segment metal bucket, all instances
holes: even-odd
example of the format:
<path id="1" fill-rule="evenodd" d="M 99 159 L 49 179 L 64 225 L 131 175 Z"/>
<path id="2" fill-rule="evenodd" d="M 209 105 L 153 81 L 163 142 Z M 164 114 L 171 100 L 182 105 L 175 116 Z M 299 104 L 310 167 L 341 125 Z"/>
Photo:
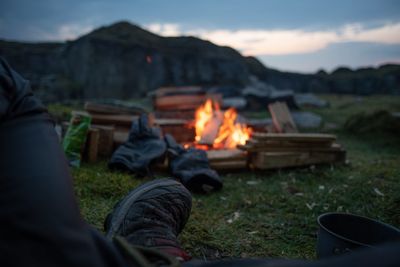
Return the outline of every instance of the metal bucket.
<path id="1" fill-rule="evenodd" d="M 374 247 L 387 242 L 396 241 L 400 241 L 400 230 L 390 225 L 365 217 L 351 214 L 339 213 L 327 213 L 319 216 L 317 220 L 319 227 L 317 245 L 317 258 L 324 258 L 349 252 L 361 247 Z"/>

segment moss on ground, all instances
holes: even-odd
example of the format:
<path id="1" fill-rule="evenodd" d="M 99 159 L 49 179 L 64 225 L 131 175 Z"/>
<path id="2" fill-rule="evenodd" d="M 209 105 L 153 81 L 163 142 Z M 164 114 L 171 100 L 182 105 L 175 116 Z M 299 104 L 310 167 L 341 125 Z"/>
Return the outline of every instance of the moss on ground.
<path id="1" fill-rule="evenodd" d="M 374 218 L 400 227 L 400 138 L 394 135 L 377 134 L 357 135 L 339 129 L 332 132 L 338 135 L 338 139 L 348 151 L 349 164 L 340 166 L 325 166 L 263 172 L 242 172 L 222 175 L 224 179 L 224 187 L 222 191 L 207 195 L 194 195 L 191 217 L 180 238 L 184 247 L 197 258 L 266 257 L 314 258 L 317 228 L 316 217 L 324 212 L 335 211 L 350 212 Z M 133 188 L 149 180 L 136 178 L 126 174 L 108 171 L 105 161 L 97 164 L 85 164 L 79 169 L 73 171 L 75 190 L 84 216 L 90 224 L 101 230 L 106 215 L 117 201 Z M 328 122 L 333 122 L 342 125 L 348 117 L 359 112 L 376 110 L 384 108 L 390 111 L 400 111 L 400 98 L 389 96 L 364 97 L 361 101 L 355 97 L 323 96 L 331 102 L 330 108 L 311 110 L 320 114 Z"/>

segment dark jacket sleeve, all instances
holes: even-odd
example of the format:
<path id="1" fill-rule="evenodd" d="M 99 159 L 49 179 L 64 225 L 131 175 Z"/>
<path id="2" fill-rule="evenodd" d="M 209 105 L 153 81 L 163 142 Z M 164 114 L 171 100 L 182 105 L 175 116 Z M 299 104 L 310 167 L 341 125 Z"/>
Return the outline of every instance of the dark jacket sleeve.
<path id="1" fill-rule="evenodd" d="M 33 95 L 29 82 L 23 78 L 11 68 L 8 64 L 4 59 L 0 57 L 0 122 L 28 114 L 45 112 L 47 110 L 40 101 L 35 97 Z"/>

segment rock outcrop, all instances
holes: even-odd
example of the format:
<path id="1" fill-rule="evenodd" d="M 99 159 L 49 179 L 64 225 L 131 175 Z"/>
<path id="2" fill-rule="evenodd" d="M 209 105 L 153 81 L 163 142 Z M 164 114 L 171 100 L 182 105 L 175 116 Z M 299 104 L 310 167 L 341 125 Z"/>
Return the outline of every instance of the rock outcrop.
<path id="1" fill-rule="evenodd" d="M 329 74 L 322 70 L 314 74 L 301 74 L 289 72 L 283 72 L 272 69 L 266 67 L 254 57 L 247 57 L 246 61 L 249 68 L 249 72 L 258 77 L 258 79 L 279 89 L 289 89 L 298 92 L 302 92 L 348 94 L 357 94 L 361 95 L 376 94 L 400 94 L 400 65 L 391 64 L 383 65 L 377 68 L 362 68 L 355 70 L 343 67 L 338 68 Z"/>
<path id="2" fill-rule="evenodd" d="M 16 70 L 32 82 L 33 87 L 49 102 L 69 98 L 114 98 L 125 99 L 142 96 L 161 86 L 198 85 L 223 88 L 228 88 L 237 94 L 239 88 L 244 88 L 252 74 L 262 81 L 278 89 L 288 89 L 298 92 L 341 93 L 366 94 L 375 93 L 400 93 L 400 65 L 388 65 L 373 69 L 352 70 L 341 68 L 330 74 L 323 72 L 308 75 L 278 71 L 266 67 L 254 57 L 244 57 L 232 48 L 218 46 L 210 42 L 193 37 L 162 37 L 151 33 L 127 22 L 120 22 L 109 26 L 100 28 L 75 40 L 62 43 L 25 43 L 0 40 L 0 55 L 4 56 Z"/>
<path id="3" fill-rule="evenodd" d="M 0 52 L 16 69 L 33 82 L 35 88 L 47 87 L 48 81 L 63 77 L 82 90 L 81 95 L 85 98 L 125 98 L 143 96 L 149 91 L 161 86 L 176 85 L 227 85 L 242 86 L 246 84 L 249 75 L 245 60 L 238 52 L 231 48 L 218 46 L 210 42 L 192 37 L 161 37 L 144 30 L 139 27 L 126 22 L 120 22 L 107 27 L 100 28 L 72 42 L 48 44 L 29 44 L 1 41 L 0 46 Z"/>

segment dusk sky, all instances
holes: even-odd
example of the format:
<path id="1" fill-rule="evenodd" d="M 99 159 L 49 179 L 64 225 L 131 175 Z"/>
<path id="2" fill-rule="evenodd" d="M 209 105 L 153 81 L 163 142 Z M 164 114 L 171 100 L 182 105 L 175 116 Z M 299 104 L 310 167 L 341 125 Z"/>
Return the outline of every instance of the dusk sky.
<path id="1" fill-rule="evenodd" d="M 400 63 L 400 0 L 338 0 L 334 1 L 314 0 L 218 0 L 187 1 L 181 0 L 121 0 L 117 1 L 95 0 L 0 0 L 0 39 L 27 41 L 57 41 L 72 40 L 98 27 L 111 24 L 122 20 L 129 21 L 160 35 L 167 36 L 192 35 L 222 45 L 231 46 L 245 55 L 253 55 L 260 59 L 266 66 L 283 70 L 303 72 L 314 72 L 322 68 L 329 71 L 339 66 L 347 66 L 353 68 L 368 66 L 375 66 L 385 63 Z"/>

